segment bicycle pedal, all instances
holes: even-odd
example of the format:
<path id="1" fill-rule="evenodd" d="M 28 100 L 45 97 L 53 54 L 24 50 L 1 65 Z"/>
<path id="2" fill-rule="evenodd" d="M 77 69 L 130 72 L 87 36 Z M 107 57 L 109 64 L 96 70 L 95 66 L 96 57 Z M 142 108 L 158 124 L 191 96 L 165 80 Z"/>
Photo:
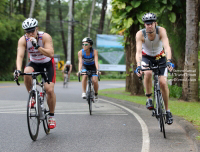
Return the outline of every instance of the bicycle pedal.
<path id="1" fill-rule="evenodd" d="M 152 111 L 152 116 L 155 117 L 156 116 L 156 112 L 154 108 Z"/>

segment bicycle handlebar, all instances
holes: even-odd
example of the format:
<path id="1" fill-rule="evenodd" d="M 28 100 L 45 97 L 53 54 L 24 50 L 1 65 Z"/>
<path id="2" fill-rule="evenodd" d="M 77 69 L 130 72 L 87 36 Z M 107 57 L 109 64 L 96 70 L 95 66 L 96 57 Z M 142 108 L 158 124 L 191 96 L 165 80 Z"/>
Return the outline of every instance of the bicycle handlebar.
<path id="1" fill-rule="evenodd" d="M 49 72 L 33 72 L 31 73 L 20 73 L 20 76 L 27 75 L 31 75 L 33 76 L 31 77 L 40 75 L 44 78 L 45 82 L 47 82 L 49 84 L 51 83 L 49 82 L 47 74 Z M 13 80 L 16 81 L 16 82 L 19 87 L 20 84 L 18 80 L 18 79 Z"/>
<path id="2" fill-rule="evenodd" d="M 92 71 L 88 70 L 90 71 L 85 71 L 81 73 L 78 74 L 78 79 L 80 83 L 80 76 L 84 75 L 93 76 L 91 75 L 96 75 L 96 72 L 94 71 Z M 98 73 L 98 79 L 100 82 L 100 73 Z"/>
<path id="3" fill-rule="evenodd" d="M 142 65 L 142 66 L 147 68 L 143 69 L 138 69 L 138 72 L 143 71 L 153 70 L 151 71 L 159 70 L 161 68 L 166 68 L 167 67 L 166 62 L 160 63 L 159 64 L 157 60 L 157 64 L 155 67 L 149 60 L 149 64 L 147 65 Z M 142 77 L 139 77 L 139 80 L 142 80 Z M 134 73 L 137 73 L 135 69 Z M 171 71 L 170 73 L 172 73 Z"/>

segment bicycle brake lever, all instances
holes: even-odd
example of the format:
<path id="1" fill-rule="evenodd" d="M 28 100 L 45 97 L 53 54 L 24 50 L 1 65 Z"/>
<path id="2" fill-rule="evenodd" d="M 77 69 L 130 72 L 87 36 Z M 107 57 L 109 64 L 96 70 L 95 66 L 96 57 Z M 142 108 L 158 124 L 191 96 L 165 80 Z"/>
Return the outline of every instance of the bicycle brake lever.
<path id="1" fill-rule="evenodd" d="M 16 82 L 19 87 L 20 84 L 20 82 L 19 84 L 18 79 L 13 80 Z"/>
<path id="2" fill-rule="evenodd" d="M 80 73 L 78 73 L 78 79 L 80 83 Z"/>

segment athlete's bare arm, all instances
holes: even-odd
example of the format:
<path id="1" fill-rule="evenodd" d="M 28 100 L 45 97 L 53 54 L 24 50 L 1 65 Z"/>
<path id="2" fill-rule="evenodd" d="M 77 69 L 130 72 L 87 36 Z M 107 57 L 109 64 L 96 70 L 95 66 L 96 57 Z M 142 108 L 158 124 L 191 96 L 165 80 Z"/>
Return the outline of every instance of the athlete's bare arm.
<path id="1" fill-rule="evenodd" d="M 52 38 L 49 34 L 45 33 L 44 33 L 42 37 L 42 41 L 44 45 L 44 48 L 40 47 L 38 49 L 40 52 L 41 53 L 46 56 L 52 58 L 54 57 L 54 50 L 53 45 Z"/>
<path id="2" fill-rule="evenodd" d="M 70 64 L 69 72 L 71 73 L 72 69 L 72 64 Z"/>
<path id="3" fill-rule="evenodd" d="M 78 53 L 79 66 L 79 68 L 78 68 L 80 72 L 82 69 L 82 51 L 81 49 Z"/>
<path id="4" fill-rule="evenodd" d="M 136 58 L 137 66 L 141 66 L 142 56 L 142 44 L 144 40 L 143 41 L 143 36 L 142 31 L 138 31 L 136 34 Z"/>
<path id="5" fill-rule="evenodd" d="M 96 68 L 98 71 L 99 66 L 98 68 L 98 51 L 96 50 L 94 50 L 94 59 Z"/>
<path id="6" fill-rule="evenodd" d="M 161 27 L 160 27 L 159 32 L 160 34 L 160 38 L 163 44 L 164 48 L 167 58 L 167 59 L 171 59 L 171 48 L 170 47 L 168 38 L 165 28 Z"/>
<path id="7" fill-rule="evenodd" d="M 17 70 L 20 70 L 21 72 L 22 63 L 24 56 L 24 55 L 26 48 L 26 41 L 24 36 L 23 36 L 19 39 L 18 44 L 17 51 L 17 55 L 16 64 Z"/>

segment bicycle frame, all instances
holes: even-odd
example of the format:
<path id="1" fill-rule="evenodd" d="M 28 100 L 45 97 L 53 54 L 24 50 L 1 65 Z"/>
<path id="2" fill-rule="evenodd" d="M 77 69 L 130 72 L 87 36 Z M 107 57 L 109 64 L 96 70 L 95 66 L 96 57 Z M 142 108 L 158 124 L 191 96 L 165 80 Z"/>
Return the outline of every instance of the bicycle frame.
<path id="1" fill-rule="evenodd" d="M 87 97 L 88 100 L 89 98 L 89 94 L 91 99 L 92 84 L 93 86 L 92 79 L 92 75 L 88 75 L 88 83 L 86 91 Z"/>
<path id="2" fill-rule="evenodd" d="M 142 66 L 148 68 L 146 69 L 141 69 L 141 71 L 143 71 L 152 70 L 154 73 L 154 103 L 156 100 L 156 108 L 154 108 L 152 112 L 152 116 L 156 116 L 156 119 L 157 117 L 159 123 L 160 131 L 163 132 L 164 138 L 166 138 L 165 131 L 164 122 L 166 113 L 165 112 L 165 106 L 163 102 L 162 104 L 163 99 L 162 101 L 162 95 L 160 90 L 159 73 L 159 69 L 162 68 L 166 68 L 166 61 L 165 63 L 161 63 L 159 64 L 157 60 L 157 64 L 156 66 L 152 65 L 150 61 L 149 60 L 149 65 L 146 65 Z M 163 65 L 165 66 L 160 66 Z M 164 112 L 163 110 L 164 108 Z"/>
<path id="3" fill-rule="evenodd" d="M 155 100 L 153 100 L 157 102 L 156 103 L 156 107 L 159 107 L 159 104 L 161 103 L 157 103 L 158 101 L 157 99 L 158 95 L 159 91 L 160 93 L 160 87 L 159 78 L 158 74 L 159 76 L 159 71 L 158 70 L 154 70 L 154 96 Z M 158 117 L 157 114 L 159 114 L 158 108 L 157 108 L 156 109 L 156 117 Z"/>
<path id="4" fill-rule="evenodd" d="M 30 92 L 29 91 L 29 96 L 27 104 L 27 120 L 28 128 L 31 139 L 35 141 L 37 139 L 39 130 L 39 126 L 42 120 L 43 122 L 44 129 L 46 134 L 49 134 L 50 131 L 47 124 L 47 116 L 46 116 L 49 111 L 45 108 L 44 110 L 44 100 L 46 96 L 45 96 L 46 94 L 44 88 L 44 82 L 45 82 L 49 83 L 47 75 L 47 72 L 34 72 L 32 73 L 22 73 L 19 75 L 28 75 L 32 76 L 32 88 Z M 39 84 L 38 84 L 37 80 L 37 76 L 41 74 L 42 76 L 42 82 Z M 37 85 L 38 85 L 41 87 L 42 97 L 40 95 L 38 90 L 37 89 Z M 18 86 L 19 85 L 20 85 L 17 78 L 17 80 L 15 80 Z M 33 102 L 33 107 L 32 104 L 32 100 L 33 98 L 35 102 Z M 34 123 L 30 123 L 30 121 L 35 121 Z M 34 127 L 36 128 L 32 129 L 34 125 Z M 46 71 L 46 69 L 43 70 Z M 43 106 L 42 108 L 40 107 Z"/>
<path id="5" fill-rule="evenodd" d="M 95 74 L 96 76 L 96 72 L 94 71 L 86 71 L 82 73 L 81 74 L 82 75 L 87 75 L 88 77 L 88 82 L 86 94 L 86 98 L 88 102 L 89 106 L 89 111 L 91 116 L 92 114 L 92 101 L 93 103 L 94 101 L 94 94 L 90 95 L 92 94 L 90 93 L 93 91 L 93 93 L 94 93 L 94 90 L 93 90 L 94 88 L 92 89 L 92 84 L 93 86 L 92 79 L 92 75 L 94 75 Z M 80 74 L 79 73 L 78 77 L 80 83 Z M 100 77 L 98 76 L 99 81 L 100 79 Z M 92 100 L 93 97 L 93 101 Z"/>

